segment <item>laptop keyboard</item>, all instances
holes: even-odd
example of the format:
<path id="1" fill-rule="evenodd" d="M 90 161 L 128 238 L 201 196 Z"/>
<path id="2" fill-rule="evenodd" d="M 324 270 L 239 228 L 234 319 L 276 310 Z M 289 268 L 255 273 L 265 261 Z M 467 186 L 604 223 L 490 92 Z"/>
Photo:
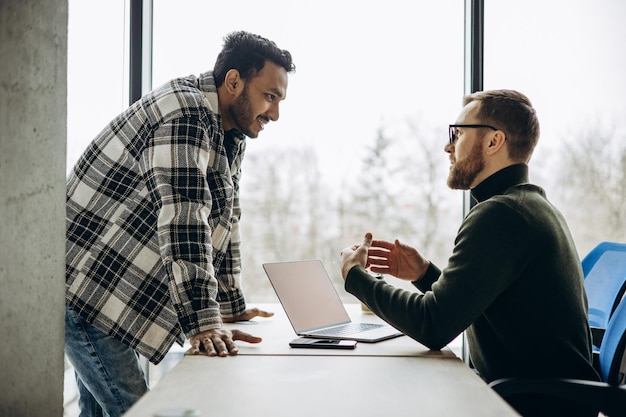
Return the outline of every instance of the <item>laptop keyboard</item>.
<path id="1" fill-rule="evenodd" d="M 333 336 L 344 336 L 369 330 L 374 329 L 380 327 L 380 324 L 366 323 L 348 323 L 346 324 L 310 333 L 313 335 L 318 334 Z"/>

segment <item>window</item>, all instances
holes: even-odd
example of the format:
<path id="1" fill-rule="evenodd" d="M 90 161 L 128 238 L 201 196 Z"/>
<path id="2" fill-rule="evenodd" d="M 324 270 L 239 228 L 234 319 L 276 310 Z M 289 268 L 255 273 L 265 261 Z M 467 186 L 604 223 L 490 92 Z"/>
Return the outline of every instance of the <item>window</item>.
<path id="1" fill-rule="evenodd" d="M 100 130 L 128 105 L 125 83 L 127 78 L 125 68 L 125 7 L 123 2 L 96 1 L 88 2 L 70 0 L 68 11 L 69 15 L 68 34 L 68 74 L 67 167 L 68 173 L 83 151 Z"/>
<path id="2" fill-rule="evenodd" d="M 447 141 L 447 127 L 459 114 L 463 92 L 464 3 L 453 0 L 413 2 L 409 7 L 405 0 L 389 0 L 375 4 L 353 1 L 240 0 L 234 9 L 232 3 L 198 0 L 156 1 L 153 8 L 153 88 L 173 78 L 210 71 L 227 32 L 244 29 L 268 37 L 293 54 L 297 70 L 290 76 L 287 100 L 281 105 L 281 118 L 249 143 L 241 181 L 244 285 L 249 302 L 273 302 L 277 300 L 262 270 L 261 262 L 309 258 L 322 259 L 346 303 L 356 300 L 343 290 L 339 272 L 339 251 L 371 231 L 376 238 L 403 240 L 420 249 L 438 265 L 445 265 L 463 214 L 462 195 L 445 187 L 449 159 L 442 149 Z M 620 45 L 626 34 L 621 18 L 626 15 L 626 4 L 619 0 L 599 0 L 595 2 L 485 0 L 484 89 L 511 88 L 527 94 L 537 109 L 543 133 L 531 165 L 531 180 L 543 186 L 569 222 L 581 257 L 600 240 L 626 241 L 626 225 L 621 211 L 626 201 L 626 126 L 622 122 L 626 109 L 626 79 L 622 75 L 626 62 L 626 50 Z M 128 105 L 125 31 L 128 5 L 110 1 L 84 2 L 70 0 L 68 75 L 68 171 L 98 131 Z"/>
<path id="3" fill-rule="evenodd" d="M 461 194 L 446 189 L 448 159 L 443 149 L 447 139 L 447 126 L 458 116 L 463 92 L 463 4 L 456 1 L 421 2 L 408 8 L 405 1 L 393 0 L 375 4 L 323 0 L 314 2 L 271 1 L 267 2 L 240 1 L 233 17 L 232 4 L 192 0 L 183 2 L 154 2 L 153 86 L 157 86 L 175 77 L 197 74 L 211 69 L 227 32 L 245 30 L 265 36 L 292 53 L 297 69 L 290 77 L 287 98 L 281 106 L 281 119 L 248 143 L 241 184 L 243 276 L 247 299 L 254 302 L 277 301 L 261 267 L 261 262 L 313 258 L 322 259 L 346 303 L 357 300 L 343 290 L 339 272 L 339 250 L 359 240 L 369 230 L 379 239 L 400 239 L 411 243 L 444 264 L 462 215 Z"/>
<path id="4" fill-rule="evenodd" d="M 626 78 L 622 75 L 626 63 L 626 52 L 622 45 L 626 30 L 620 21 L 626 14 L 626 3 L 618 0 L 587 2 L 561 0 L 548 2 L 537 0 L 518 2 L 510 0 L 486 0 L 485 5 L 485 89 L 510 88 L 526 93 L 537 110 L 541 126 L 541 137 L 531 164 L 531 180 L 545 188 L 549 197 L 564 214 L 568 222 L 581 257 L 585 255 L 598 243 L 605 240 L 626 241 L 626 221 L 623 214 L 626 200 L 626 126 L 623 121 L 626 113 Z"/>
<path id="5" fill-rule="evenodd" d="M 77 0 L 68 0 L 68 80 L 67 117 L 67 172 L 69 173 L 88 144 L 109 121 L 125 108 L 127 101 L 125 92 L 125 48 L 124 44 L 125 26 L 125 7 L 123 2 L 97 1 L 86 2 Z M 78 395 L 73 368 L 70 362 L 65 358 L 64 391 L 64 417 L 78 416 L 79 412 L 77 403 Z"/>

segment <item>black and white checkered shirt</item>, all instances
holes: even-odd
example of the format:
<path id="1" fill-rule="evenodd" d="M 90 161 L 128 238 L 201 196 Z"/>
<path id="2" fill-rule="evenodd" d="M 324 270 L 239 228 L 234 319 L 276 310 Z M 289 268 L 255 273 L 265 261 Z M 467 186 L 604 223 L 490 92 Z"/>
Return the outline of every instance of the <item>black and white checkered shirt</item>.
<path id="1" fill-rule="evenodd" d="M 198 76 L 176 79 L 148 94 L 112 121 L 87 148 L 67 180 L 66 269 L 67 302 L 84 318 L 106 333 L 129 345 L 155 364 L 161 361 L 174 342 L 182 343 L 184 339 L 199 332 L 221 327 L 221 316 L 231 317 L 245 311 L 245 303 L 240 285 L 239 186 L 241 162 L 245 149 L 245 137 L 238 133 L 223 133 L 219 113 L 217 92 L 211 71 Z"/>

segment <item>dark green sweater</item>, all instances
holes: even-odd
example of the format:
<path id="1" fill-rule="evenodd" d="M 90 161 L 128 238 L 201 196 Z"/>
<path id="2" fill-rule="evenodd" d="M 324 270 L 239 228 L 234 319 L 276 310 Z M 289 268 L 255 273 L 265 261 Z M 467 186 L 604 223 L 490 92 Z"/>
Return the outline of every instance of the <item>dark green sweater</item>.
<path id="1" fill-rule="evenodd" d="M 373 312 L 409 336 L 432 349 L 439 350 L 466 329 L 471 360 L 483 378 L 488 382 L 503 377 L 525 376 L 530 377 L 562 377 L 600 380 L 592 366 L 591 339 L 587 321 L 587 303 L 580 260 L 566 222 L 559 212 L 547 199 L 543 189 L 528 183 L 528 165 L 520 164 L 508 167 L 492 175 L 471 191 L 477 203 L 469 212 L 459 229 L 452 255 L 442 272 L 432 264 L 425 276 L 413 283 L 423 294 L 400 289 L 373 277 L 360 267 L 353 267 L 346 278 L 345 289 L 370 307 Z"/>

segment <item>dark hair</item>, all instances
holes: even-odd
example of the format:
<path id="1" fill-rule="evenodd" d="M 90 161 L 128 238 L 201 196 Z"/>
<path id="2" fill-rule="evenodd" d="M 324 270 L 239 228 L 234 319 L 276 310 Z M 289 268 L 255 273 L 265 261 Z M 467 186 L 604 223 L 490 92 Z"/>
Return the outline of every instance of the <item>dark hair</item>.
<path id="1" fill-rule="evenodd" d="M 527 162 L 530 158 L 538 141 L 540 133 L 539 122 L 535 110 L 530 101 L 525 95 L 513 90 L 491 90 L 478 92 L 465 96 L 463 100 L 463 106 L 475 100 L 481 102 L 477 115 L 482 123 L 489 124 L 505 132 L 510 156 L 513 160 Z"/>
<path id="2" fill-rule="evenodd" d="M 252 78 L 263 68 L 266 60 L 269 60 L 282 67 L 288 72 L 295 71 L 295 65 L 293 64 L 291 55 L 288 51 L 278 48 L 274 42 L 255 34 L 243 31 L 238 31 L 230 33 L 224 37 L 224 45 L 216 60 L 213 71 L 215 82 L 217 87 L 221 86 L 225 80 L 226 73 L 233 68 L 239 71 L 241 77 L 245 80 Z"/>

